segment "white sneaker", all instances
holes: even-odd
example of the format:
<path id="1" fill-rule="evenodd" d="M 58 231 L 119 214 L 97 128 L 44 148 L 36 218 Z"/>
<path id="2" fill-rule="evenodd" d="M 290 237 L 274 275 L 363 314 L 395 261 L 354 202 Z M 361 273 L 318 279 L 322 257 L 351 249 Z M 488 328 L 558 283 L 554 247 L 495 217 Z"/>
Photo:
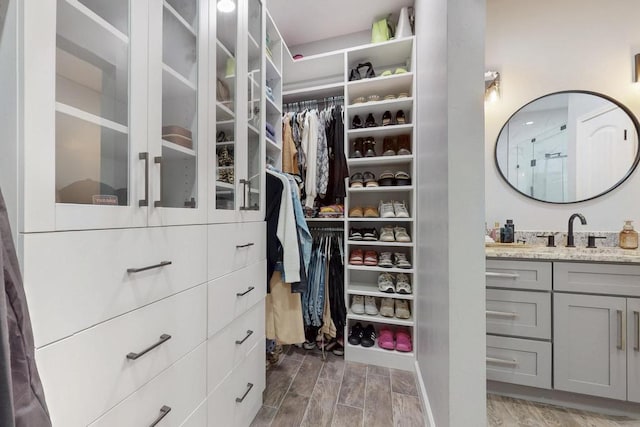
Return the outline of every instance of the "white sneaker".
<path id="1" fill-rule="evenodd" d="M 378 314 L 378 310 L 376 304 L 375 298 L 372 296 L 365 296 L 365 306 L 364 310 L 367 315 L 376 315 Z"/>
<path id="2" fill-rule="evenodd" d="M 393 209 L 395 213 L 395 217 L 402 218 L 409 218 L 409 214 L 406 206 L 404 201 L 400 202 L 394 201 L 393 204 Z"/>
<path id="3" fill-rule="evenodd" d="M 351 311 L 355 314 L 364 314 L 365 312 L 364 296 L 360 295 L 354 295 L 352 298 Z"/>
<path id="4" fill-rule="evenodd" d="M 394 206 L 392 202 L 385 202 L 381 201 L 379 205 L 379 209 L 380 217 L 383 218 L 391 218 L 396 217 L 396 213 L 394 211 Z"/>
<path id="5" fill-rule="evenodd" d="M 401 319 L 409 319 L 411 316 L 409 306 L 409 304 L 407 300 L 402 300 L 399 299 L 395 300 L 395 317 Z"/>
<path id="6" fill-rule="evenodd" d="M 387 317 L 394 317 L 394 299 L 390 298 L 382 298 L 382 300 L 380 310 L 380 315 Z"/>

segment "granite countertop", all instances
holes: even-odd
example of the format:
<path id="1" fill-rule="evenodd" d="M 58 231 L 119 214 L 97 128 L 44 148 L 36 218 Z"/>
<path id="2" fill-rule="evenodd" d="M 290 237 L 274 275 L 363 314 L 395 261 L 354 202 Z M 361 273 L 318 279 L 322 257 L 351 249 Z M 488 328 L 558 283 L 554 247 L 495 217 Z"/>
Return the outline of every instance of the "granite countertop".
<path id="1" fill-rule="evenodd" d="M 567 248 L 563 246 L 553 247 L 530 245 L 511 245 L 509 246 L 486 246 L 485 251 L 486 257 L 492 258 L 515 259 L 555 260 L 578 261 L 604 262 L 627 263 L 636 263 L 640 264 L 640 249 L 631 250 L 614 247 L 599 247 L 594 249 L 590 249 L 585 247 Z"/>

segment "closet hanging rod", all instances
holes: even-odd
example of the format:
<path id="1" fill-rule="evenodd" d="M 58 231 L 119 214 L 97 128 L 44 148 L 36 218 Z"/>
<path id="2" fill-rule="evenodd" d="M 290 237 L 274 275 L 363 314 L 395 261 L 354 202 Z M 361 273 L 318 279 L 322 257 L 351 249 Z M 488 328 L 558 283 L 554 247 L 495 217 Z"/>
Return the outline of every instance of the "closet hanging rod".
<path id="1" fill-rule="evenodd" d="M 344 105 L 344 96 L 333 96 L 327 97 L 314 99 L 302 100 L 293 102 L 283 103 L 283 110 L 287 112 L 294 111 L 300 111 L 306 109 L 320 108 L 318 107 L 323 104 L 325 108 L 326 108 L 332 105 Z"/>
<path id="2" fill-rule="evenodd" d="M 344 230 L 343 228 L 331 227 L 310 227 L 309 230 L 311 231 L 315 231 L 334 232 L 344 232 Z"/>

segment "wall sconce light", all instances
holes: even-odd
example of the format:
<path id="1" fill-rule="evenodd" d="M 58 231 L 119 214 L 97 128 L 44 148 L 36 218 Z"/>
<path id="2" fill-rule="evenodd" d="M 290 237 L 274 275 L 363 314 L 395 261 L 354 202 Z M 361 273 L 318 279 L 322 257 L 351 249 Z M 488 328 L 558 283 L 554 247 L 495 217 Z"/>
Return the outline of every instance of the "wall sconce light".
<path id="1" fill-rule="evenodd" d="M 484 76 L 485 82 L 485 102 L 493 102 L 499 99 L 500 95 L 500 73 L 496 71 L 487 71 Z"/>
<path id="2" fill-rule="evenodd" d="M 635 57 L 635 61 L 634 71 L 635 73 L 633 82 L 640 82 L 640 54 L 636 54 Z"/>
<path id="3" fill-rule="evenodd" d="M 218 0 L 217 5 L 217 9 L 221 12 L 225 13 L 229 13 L 232 12 L 235 8 L 235 4 L 234 0 Z"/>

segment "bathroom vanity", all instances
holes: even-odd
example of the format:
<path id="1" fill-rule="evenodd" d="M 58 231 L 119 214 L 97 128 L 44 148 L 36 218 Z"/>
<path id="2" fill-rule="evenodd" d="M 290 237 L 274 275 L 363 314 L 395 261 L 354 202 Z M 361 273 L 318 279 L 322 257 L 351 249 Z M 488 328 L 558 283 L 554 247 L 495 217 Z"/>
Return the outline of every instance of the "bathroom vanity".
<path id="1" fill-rule="evenodd" d="M 490 390 L 515 394 L 525 398 L 529 393 L 547 401 L 570 402 L 581 405 L 581 396 L 594 396 L 625 402 L 619 409 L 640 411 L 640 344 L 640 251 L 614 248 L 578 248 L 522 246 L 518 247 L 486 247 L 487 265 L 486 292 L 487 346 L 487 375 Z M 587 399 L 583 404 L 611 407 L 611 401 Z M 510 388 L 505 384 L 529 387 Z"/>

